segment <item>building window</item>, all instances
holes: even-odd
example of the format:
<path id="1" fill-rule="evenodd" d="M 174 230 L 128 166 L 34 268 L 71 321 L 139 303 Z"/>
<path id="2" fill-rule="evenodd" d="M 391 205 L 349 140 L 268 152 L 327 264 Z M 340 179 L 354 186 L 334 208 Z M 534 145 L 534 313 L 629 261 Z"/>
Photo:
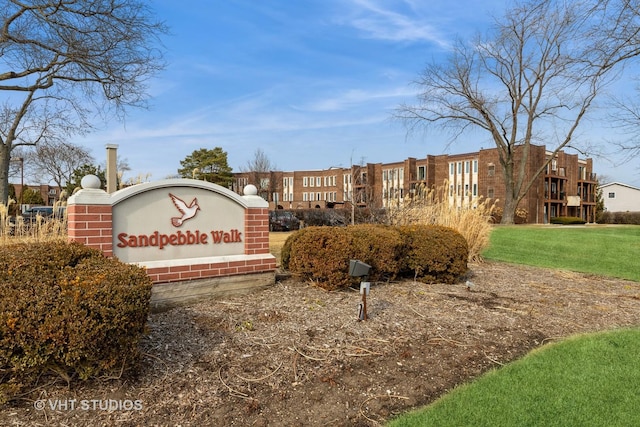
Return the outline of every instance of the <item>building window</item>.
<path id="1" fill-rule="evenodd" d="M 462 174 L 462 162 L 458 162 L 457 165 L 457 172 L 459 175 Z"/>
<path id="2" fill-rule="evenodd" d="M 465 161 L 465 173 L 468 174 L 470 173 L 470 163 L 469 161 Z"/>
<path id="3" fill-rule="evenodd" d="M 469 195 L 469 184 L 465 184 L 465 190 L 464 195 L 465 197 Z"/>
<path id="4" fill-rule="evenodd" d="M 317 187 L 321 187 L 322 183 L 322 179 L 321 177 L 317 177 L 316 180 L 316 185 Z"/>
<path id="5" fill-rule="evenodd" d="M 473 163 L 473 172 L 476 173 L 478 172 L 478 160 L 474 160 Z"/>
<path id="6" fill-rule="evenodd" d="M 494 189 L 492 188 L 488 188 L 487 191 L 487 197 L 491 199 L 494 198 Z"/>
<path id="7" fill-rule="evenodd" d="M 283 187 L 285 187 L 286 188 L 288 184 L 288 180 L 285 176 L 285 178 L 283 178 Z"/>
<path id="8" fill-rule="evenodd" d="M 303 195 L 303 201 L 308 201 L 308 194 L 309 193 L 305 192 L 301 195 Z"/>
<path id="9" fill-rule="evenodd" d="M 615 192 L 609 192 L 608 194 L 608 198 L 612 199 L 615 198 Z"/>
<path id="10" fill-rule="evenodd" d="M 288 201 L 288 194 L 289 193 L 285 192 L 283 194 L 283 200 L 284 202 Z"/>
<path id="11" fill-rule="evenodd" d="M 494 176 L 495 172 L 495 165 L 493 164 L 489 164 L 488 167 L 488 176 Z"/>
<path id="12" fill-rule="evenodd" d="M 426 178 L 426 170 L 425 166 L 419 166 L 418 169 L 418 175 L 417 179 L 421 181 L 425 180 Z"/>
<path id="13" fill-rule="evenodd" d="M 475 198 L 477 195 L 477 184 L 474 183 L 472 189 L 473 187 L 473 192 L 472 194 Z"/>
<path id="14" fill-rule="evenodd" d="M 454 163 L 450 163 L 450 169 L 449 173 L 450 175 L 454 175 L 455 170 L 455 166 Z"/>
<path id="15" fill-rule="evenodd" d="M 303 177 L 303 187 L 308 187 L 308 177 Z"/>

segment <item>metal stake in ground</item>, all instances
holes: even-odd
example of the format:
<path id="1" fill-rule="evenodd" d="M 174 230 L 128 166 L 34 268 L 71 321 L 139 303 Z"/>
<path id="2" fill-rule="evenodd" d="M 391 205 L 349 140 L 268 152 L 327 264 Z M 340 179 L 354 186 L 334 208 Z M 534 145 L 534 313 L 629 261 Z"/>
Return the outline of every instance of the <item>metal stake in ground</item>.
<path id="1" fill-rule="evenodd" d="M 367 302 L 366 298 L 369 293 L 370 289 L 370 283 L 368 282 L 361 282 L 360 285 L 360 292 L 362 295 L 362 305 L 361 303 L 362 309 L 359 318 L 359 320 L 367 320 Z"/>

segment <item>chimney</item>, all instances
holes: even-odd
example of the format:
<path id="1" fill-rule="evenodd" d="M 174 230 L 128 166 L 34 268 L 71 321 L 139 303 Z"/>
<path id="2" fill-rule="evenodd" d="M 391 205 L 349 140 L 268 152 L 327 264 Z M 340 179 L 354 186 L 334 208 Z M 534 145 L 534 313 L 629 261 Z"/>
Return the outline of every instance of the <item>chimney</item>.
<path id="1" fill-rule="evenodd" d="M 117 152 L 118 144 L 106 144 L 107 153 L 106 158 L 106 180 L 107 182 L 106 187 L 106 192 L 110 194 L 115 192 L 117 189 Z"/>

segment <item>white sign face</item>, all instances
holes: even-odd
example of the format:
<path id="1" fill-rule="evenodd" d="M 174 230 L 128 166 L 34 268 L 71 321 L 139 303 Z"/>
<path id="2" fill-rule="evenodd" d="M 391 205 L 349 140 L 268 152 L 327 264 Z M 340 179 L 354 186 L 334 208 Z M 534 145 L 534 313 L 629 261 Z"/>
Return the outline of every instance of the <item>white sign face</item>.
<path id="1" fill-rule="evenodd" d="M 172 260 L 244 254 L 245 208 L 235 200 L 217 192 L 201 188 L 173 186 L 172 187 L 154 188 L 125 199 L 113 206 L 113 254 L 124 262 L 136 262 Z"/>

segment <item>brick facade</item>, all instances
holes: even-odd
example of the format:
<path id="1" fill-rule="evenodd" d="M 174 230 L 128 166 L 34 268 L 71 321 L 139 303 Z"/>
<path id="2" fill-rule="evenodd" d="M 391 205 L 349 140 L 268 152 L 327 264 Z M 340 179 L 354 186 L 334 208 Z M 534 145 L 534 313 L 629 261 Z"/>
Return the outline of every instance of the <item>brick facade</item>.
<path id="1" fill-rule="evenodd" d="M 339 207 L 362 206 L 382 208 L 411 196 L 420 187 L 435 188 L 448 183 L 450 203 L 472 203 L 480 198 L 491 198 L 501 208 L 506 195 L 504 180 L 497 149 L 493 148 L 471 153 L 448 155 L 428 155 L 423 159 L 411 158 L 391 163 L 374 163 L 348 168 L 331 168 L 323 170 L 285 172 L 281 171 L 264 173 L 259 179 L 263 186 L 260 195 L 268 201 L 270 209 L 289 209 Z M 593 159 L 582 159 L 575 155 L 561 151 L 544 167 L 551 154 L 545 147 L 532 145 L 528 153 L 524 171 L 525 182 L 538 171 L 542 171 L 518 206 L 519 221 L 529 223 L 547 223 L 554 216 L 578 216 L 589 222 L 595 222 L 597 180 L 593 170 Z M 237 173 L 231 189 L 241 194 L 241 188 L 254 178 L 256 174 Z M 521 148 L 515 154 L 516 165 L 525 154 Z"/>

